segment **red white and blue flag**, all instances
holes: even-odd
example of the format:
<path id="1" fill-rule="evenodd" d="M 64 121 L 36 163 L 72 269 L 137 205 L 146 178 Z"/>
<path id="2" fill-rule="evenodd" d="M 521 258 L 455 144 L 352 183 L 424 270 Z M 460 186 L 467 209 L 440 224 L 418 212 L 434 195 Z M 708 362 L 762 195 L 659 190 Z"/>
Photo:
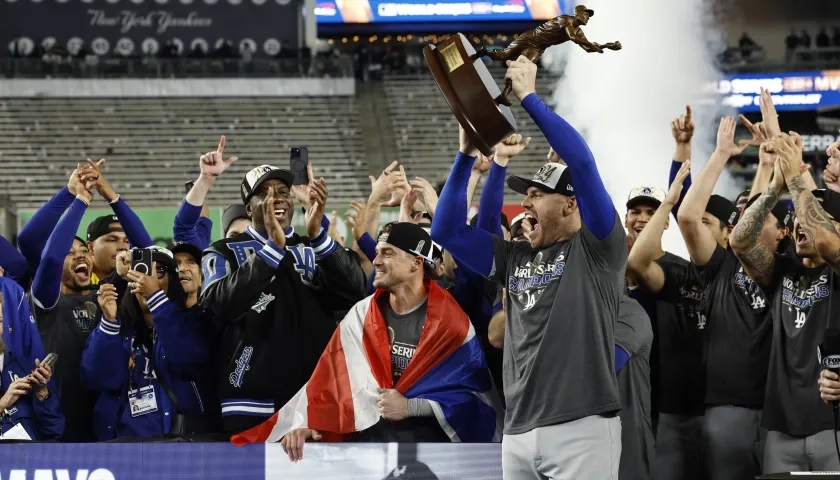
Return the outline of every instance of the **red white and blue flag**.
<path id="1" fill-rule="evenodd" d="M 501 440 L 502 417 L 497 396 L 478 340 L 469 319 L 451 295 L 434 282 L 427 282 L 428 292 L 427 317 L 415 354 L 395 386 L 392 380 L 390 342 L 386 323 L 376 300 L 387 292 L 380 290 L 356 304 L 340 324 L 321 357 L 310 379 L 290 401 L 264 423 L 232 437 L 233 444 L 277 442 L 288 432 L 300 428 L 311 428 L 323 434 L 325 439 L 338 440 L 340 435 L 364 430 L 376 424 L 381 416 L 377 406 L 378 388 L 395 388 L 407 398 L 422 398 L 428 400 L 441 427 L 453 442 L 493 442 Z"/>

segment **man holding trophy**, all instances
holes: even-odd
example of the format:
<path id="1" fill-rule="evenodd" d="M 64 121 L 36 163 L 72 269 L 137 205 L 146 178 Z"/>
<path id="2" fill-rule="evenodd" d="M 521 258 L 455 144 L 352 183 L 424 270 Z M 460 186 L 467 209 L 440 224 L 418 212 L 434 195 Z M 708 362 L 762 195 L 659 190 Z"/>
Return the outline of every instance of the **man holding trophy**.
<path id="1" fill-rule="evenodd" d="M 548 107 L 535 92 L 536 65 L 523 53 L 515 60 L 508 59 L 505 81 L 565 164 L 549 162 L 531 178 L 508 177 L 508 187 L 524 196 L 522 206 L 536 223 L 528 242 L 509 242 L 465 223 L 467 185 L 479 144 L 496 145 L 495 138 L 480 138 L 481 131 L 461 129 L 459 151 L 438 202 L 448 207 L 439 210 L 432 225 L 432 239 L 446 249 L 461 265 L 507 288 L 503 375 L 507 408 L 502 449 L 504 478 L 517 480 L 550 478 L 617 479 L 621 452 L 620 404 L 615 371 L 619 368 L 614 349 L 615 325 L 624 284 L 627 253 L 625 230 L 600 176 L 591 151 L 578 132 Z M 443 58 L 443 76 L 434 75 L 444 95 L 454 90 L 440 82 L 478 56 L 471 53 L 460 63 L 454 58 Z M 461 51 L 462 43 L 449 43 L 458 47 L 449 57 Z M 498 111 L 508 108 L 498 101 Z M 494 100 L 492 88 L 486 94 Z M 479 62 L 470 64 L 481 70 Z M 459 113 L 469 112 L 469 105 Z"/>

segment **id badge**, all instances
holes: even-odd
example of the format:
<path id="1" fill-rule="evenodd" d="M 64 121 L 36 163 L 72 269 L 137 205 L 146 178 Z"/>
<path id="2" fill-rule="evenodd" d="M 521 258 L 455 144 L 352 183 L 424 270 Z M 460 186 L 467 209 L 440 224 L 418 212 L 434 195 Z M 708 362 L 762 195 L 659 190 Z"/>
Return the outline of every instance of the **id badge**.
<path id="1" fill-rule="evenodd" d="M 132 417 L 138 417 L 149 413 L 156 412 L 158 409 L 153 385 L 149 385 L 138 390 L 129 390 L 128 395 L 130 408 L 131 408 Z"/>

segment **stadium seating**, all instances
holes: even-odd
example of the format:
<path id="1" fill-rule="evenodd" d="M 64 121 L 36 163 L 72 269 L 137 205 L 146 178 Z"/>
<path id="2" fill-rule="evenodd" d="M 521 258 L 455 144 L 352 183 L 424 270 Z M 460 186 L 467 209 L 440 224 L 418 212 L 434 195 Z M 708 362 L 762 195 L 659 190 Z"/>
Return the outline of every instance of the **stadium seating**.
<path id="1" fill-rule="evenodd" d="M 408 75 L 386 76 L 384 84 L 392 123 L 401 162 L 407 164 L 407 173 L 410 177 L 421 176 L 434 183 L 445 179 L 458 148 L 458 124 L 430 74 L 424 73 L 419 75 Z M 511 162 L 508 172 L 512 174 L 531 176 L 545 163 L 549 145 L 525 111 L 519 106 L 516 98 L 511 94 L 512 108 L 519 134 L 532 137 L 532 142 L 523 154 Z M 543 99 L 550 100 L 552 90 L 558 78 L 545 71 L 539 71 L 536 89 Z M 504 70 L 498 66 L 489 69 L 499 85 L 503 87 Z M 508 191 L 509 201 L 518 201 L 515 193 Z"/>
<path id="2" fill-rule="evenodd" d="M 313 98 L 263 97 L 263 98 L 54 98 L 0 99 L 0 160 L 7 174 L 0 178 L 0 187 L 22 208 L 38 207 L 67 182 L 70 173 L 80 159 L 107 159 L 105 173 L 115 189 L 135 206 L 175 206 L 184 194 L 184 182 L 196 179 L 200 155 L 216 147 L 221 133 L 227 136 L 226 154 L 239 156 L 237 164 L 217 182 L 207 202 L 213 205 L 225 205 L 239 198 L 240 182 L 247 170 L 261 164 L 287 166 L 289 147 L 308 145 L 315 173 L 329 182 L 331 201 L 345 202 L 368 195 L 368 182 L 355 98 L 346 97 L 319 97 Z"/>

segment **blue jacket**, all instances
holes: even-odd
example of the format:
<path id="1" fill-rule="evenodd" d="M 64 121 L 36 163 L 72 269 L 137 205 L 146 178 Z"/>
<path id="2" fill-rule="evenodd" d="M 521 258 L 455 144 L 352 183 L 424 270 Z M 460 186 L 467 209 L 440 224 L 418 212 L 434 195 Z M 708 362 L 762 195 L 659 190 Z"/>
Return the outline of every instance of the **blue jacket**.
<path id="1" fill-rule="evenodd" d="M 7 409 L 1 420 L 3 433 L 7 432 L 19 422 L 33 440 L 56 440 L 60 438 L 64 430 L 65 420 L 60 408 L 58 396 L 55 392 L 54 383 L 50 380 L 48 387 L 50 393 L 46 400 L 40 401 L 31 393 L 21 397 L 17 401 L 11 408 Z M 2 355 L 3 361 L 2 373 L 0 371 L 0 397 L 2 397 L 13 382 L 30 374 L 35 367 L 34 360 L 23 357 L 18 357 L 10 351 Z"/>
<path id="2" fill-rule="evenodd" d="M 1 335 L 9 351 L 23 358 L 37 358 L 41 360 L 45 359 L 45 351 L 34 318 L 31 313 L 29 302 L 25 295 L 23 288 L 17 282 L 5 277 L 0 277 L 0 291 L 3 297 L 2 311 L 4 320 Z"/>
<path id="3" fill-rule="evenodd" d="M 120 321 L 116 323 L 103 319 L 88 339 L 82 358 L 81 374 L 83 385 L 101 393 L 94 410 L 94 430 L 98 441 L 130 436 L 147 438 L 169 433 L 172 419 L 178 411 L 160 383 L 160 377 L 169 385 L 184 413 L 199 414 L 204 412 L 207 395 L 207 379 L 209 352 L 206 339 L 201 330 L 202 311 L 198 308 L 183 310 L 169 300 L 160 289 L 148 298 L 147 302 L 153 318 L 153 351 L 149 352 L 145 345 L 135 344 L 135 326 Z M 133 418 L 128 394 L 129 390 L 140 390 L 149 385 L 153 387 L 158 410 Z"/>

